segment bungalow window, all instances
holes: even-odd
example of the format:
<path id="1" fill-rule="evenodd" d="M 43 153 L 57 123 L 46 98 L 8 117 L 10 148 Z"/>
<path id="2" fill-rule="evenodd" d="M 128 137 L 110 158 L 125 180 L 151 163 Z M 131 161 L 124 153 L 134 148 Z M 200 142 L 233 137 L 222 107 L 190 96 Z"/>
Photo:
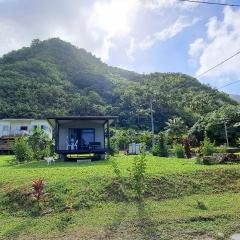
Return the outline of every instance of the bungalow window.
<path id="1" fill-rule="evenodd" d="M 28 127 L 26 126 L 20 126 L 20 131 L 27 131 L 28 129 Z"/>
<path id="2" fill-rule="evenodd" d="M 44 125 L 41 125 L 41 129 L 46 131 L 47 129 L 48 128 Z"/>
<path id="3" fill-rule="evenodd" d="M 69 142 L 77 141 L 78 139 L 78 143 L 83 146 L 84 145 L 89 145 L 90 142 L 94 142 L 95 140 L 95 129 L 93 128 L 86 129 L 70 128 L 69 131 Z"/>

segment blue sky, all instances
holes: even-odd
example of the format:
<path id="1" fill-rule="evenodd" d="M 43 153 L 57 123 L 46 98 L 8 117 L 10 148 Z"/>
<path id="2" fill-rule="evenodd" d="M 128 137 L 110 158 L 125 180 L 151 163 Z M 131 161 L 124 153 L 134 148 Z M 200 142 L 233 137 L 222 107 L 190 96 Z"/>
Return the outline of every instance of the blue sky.
<path id="1" fill-rule="evenodd" d="M 54 37 L 59 37 L 91 52 L 110 65 L 145 73 L 154 72 L 182 72 L 194 76 L 198 75 L 240 50 L 240 7 L 228 7 L 179 2 L 179 0 L 60 0 L 0 0 L 0 55 L 23 46 L 29 46 L 32 39 L 37 38 L 42 40 Z M 240 94 L 240 82 L 221 89 L 226 84 L 240 80 L 240 54 L 230 61 L 199 78 L 200 81 L 226 92 L 234 94 Z M 210 0 L 217 2 L 239 4 L 239 0 Z"/>

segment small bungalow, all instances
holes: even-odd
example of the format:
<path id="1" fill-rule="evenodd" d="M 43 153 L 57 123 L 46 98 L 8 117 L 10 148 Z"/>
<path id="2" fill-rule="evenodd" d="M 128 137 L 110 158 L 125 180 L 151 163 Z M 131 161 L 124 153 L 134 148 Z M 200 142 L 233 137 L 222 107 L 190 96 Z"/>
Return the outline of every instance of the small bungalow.
<path id="1" fill-rule="evenodd" d="M 31 135 L 36 127 L 40 127 L 49 137 L 51 140 L 52 138 L 52 128 L 48 121 L 43 119 L 35 119 L 15 118 L 8 118 L 10 119 L 4 118 L 6 119 L 0 119 L 0 152 L 11 152 L 11 146 L 15 139 L 21 136 L 26 135 Z"/>
<path id="2" fill-rule="evenodd" d="M 112 122 L 118 117 L 115 116 L 66 116 L 62 117 L 52 117 L 48 118 L 49 123 L 54 127 L 55 131 L 55 149 L 56 153 L 60 154 L 60 157 L 65 160 L 67 159 L 67 155 L 94 154 L 95 158 L 102 159 L 104 158 L 106 153 L 110 151 L 110 136 L 109 127 Z"/>

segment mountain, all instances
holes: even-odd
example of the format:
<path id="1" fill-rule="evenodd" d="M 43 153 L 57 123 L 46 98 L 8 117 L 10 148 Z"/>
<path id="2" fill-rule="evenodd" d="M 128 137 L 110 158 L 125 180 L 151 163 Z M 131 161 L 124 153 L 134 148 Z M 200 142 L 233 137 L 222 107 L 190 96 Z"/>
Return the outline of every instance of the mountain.
<path id="1" fill-rule="evenodd" d="M 114 67 L 109 66 L 84 49 L 80 49 L 57 38 L 44 41 L 33 40 L 31 46 L 9 53 L 0 58 L 0 117 L 30 117 L 41 118 L 56 115 L 89 115 L 110 114 L 119 116 L 119 126 L 145 129 L 150 127 L 149 110 L 149 102 L 153 101 L 154 114 L 157 130 L 162 129 L 166 120 L 173 116 L 181 116 L 190 127 L 194 124 L 198 118 L 224 106 L 238 104 L 227 95 L 200 83 L 195 78 L 179 73 L 156 73 L 144 75 Z"/>
<path id="2" fill-rule="evenodd" d="M 231 98 L 239 103 L 240 103 L 240 95 L 229 94 L 231 95 L 229 95 L 230 97 Z"/>

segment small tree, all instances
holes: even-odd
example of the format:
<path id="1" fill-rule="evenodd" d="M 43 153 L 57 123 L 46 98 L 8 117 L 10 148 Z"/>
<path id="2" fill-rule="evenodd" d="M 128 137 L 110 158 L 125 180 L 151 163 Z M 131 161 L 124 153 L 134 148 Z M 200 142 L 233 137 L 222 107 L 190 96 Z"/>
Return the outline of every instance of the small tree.
<path id="1" fill-rule="evenodd" d="M 205 135 L 204 141 L 202 143 L 201 152 L 202 150 L 202 155 L 205 156 L 210 156 L 215 152 L 215 148 L 214 143 L 211 143 L 210 139 L 206 136 Z"/>
<path id="2" fill-rule="evenodd" d="M 133 178 L 133 189 L 136 195 L 138 201 L 142 201 L 144 193 L 145 193 L 146 189 L 145 176 L 146 178 L 146 160 L 147 162 L 145 151 L 138 156 L 135 157 L 133 164 L 133 168 L 131 174 L 132 172 Z"/>
<path id="3" fill-rule="evenodd" d="M 28 141 L 28 137 L 21 137 L 16 140 L 15 141 L 12 147 L 14 154 L 15 154 L 15 158 L 17 162 L 22 163 L 24 162 L 33 160 L 33 152 L 31 146 L 30 146 Z"/>
<path id="4" fill-rule="evenodd" d="M 191 158 L 192 157 L 190 145 L 190 141 L 189 138 L 183 138 L 183 142 L 182 140 L 183 143 L 184 151 L 187 158 Z"/>

